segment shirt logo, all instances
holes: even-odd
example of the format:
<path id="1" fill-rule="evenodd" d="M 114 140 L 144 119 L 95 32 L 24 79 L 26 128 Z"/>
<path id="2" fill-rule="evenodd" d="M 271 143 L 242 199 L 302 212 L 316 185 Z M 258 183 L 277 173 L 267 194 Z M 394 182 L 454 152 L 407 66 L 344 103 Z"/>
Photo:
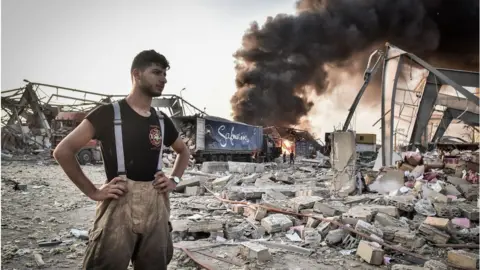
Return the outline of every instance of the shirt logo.
<path id="1" fill-rule="evenodd" d="M 150 143 L 156 148 L 157 148 L 161 147 L 162 142 L 162 138 L 161 133 L 159 127 L 155 126 L 152 126 L 150 129 L 149 136 Z"/>

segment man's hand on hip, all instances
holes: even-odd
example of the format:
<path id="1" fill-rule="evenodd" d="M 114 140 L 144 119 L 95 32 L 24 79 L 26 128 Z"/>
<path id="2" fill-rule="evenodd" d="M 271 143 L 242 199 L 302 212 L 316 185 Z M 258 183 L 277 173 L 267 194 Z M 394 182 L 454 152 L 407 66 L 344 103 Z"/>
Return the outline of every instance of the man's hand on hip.
<path id="1" fill-rule="evenodd" d="M 119 177 L 115 177 L 108 183 L 103 185 L 93 193 L 93 194 L 89 196 L 92 200 L 99 201 L 103 201 L 107 199 L 118 199 L 122 196 L 127 192 L 128 192 L 125 180 Z"/>
<path id="2" fill-rule="evenodd" d="M 153 186 L 158 192 L 163 193 L 167 193 L 173 191 L 176 187 L 176 183 L 164 174 L 165 173 L 160 171 L 155 174 L 155 178 L 153 181 Z"/>

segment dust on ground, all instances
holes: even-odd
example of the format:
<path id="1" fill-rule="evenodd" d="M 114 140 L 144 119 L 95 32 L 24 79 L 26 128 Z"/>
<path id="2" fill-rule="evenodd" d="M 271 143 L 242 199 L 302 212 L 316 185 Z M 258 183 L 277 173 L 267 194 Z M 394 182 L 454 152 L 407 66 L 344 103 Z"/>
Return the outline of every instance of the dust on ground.
<path id="1" fill-rule="evenodd" d="M 72 235 L 71 230 L 87 231 L 93 222 L 95 211 L 95 202 L 85 197 L 66 176 L 60 167 L 52 161 L 43 161 L 33 160 L 28 162 L 12 161 L 3 163 L 1 174 L 2 202 L 1 206 L 2 214 L 2 269 L 38 269 L 34 254 L 39 254 L 44 263 L 43 269 L 80 269 L 87 241 Z M 361 262 L 354 254 L 342 256 L 336 248 L 322 247 L 315 254 L 308 256 L 280 250 L 270 249 L 274 260 L 264 264 L 253 262 L 244 266 L 237 266 L 197 254 L 198 259 L 207 260 L 219 269 L 372 269 L 373 266 Z M 207 194 L 203 196 L 186 197 L 181 195 L 172 195 L 172 217 L 178 218 L 202 212 L 185 206 L 197 204 L 209 205 L 211 209 L 222 205 L 214 197 Z M 238 245 L 223 245 L 203 250 L 218 257 L 243 263 L 241 258 L 238 258 Z M 174 257 L 168 269 L 199 269 L 180 249 L 175 249 Z M 81 167 L 88 177 L 96 184 L 104 183 L 104 170 L 102 165 L 86 165 Z M 173 241 L 189 248 L 207 246 L 217 243 L 215 239 L 210 238 L 200 239 L 181 239 L 175 236 Z M 243 219 L 243 217 L 224 210 L 202 211 L 204 215 L 211 215 L 224 219 Z M 26 190 L 15 190 L 11 180 L 26 186 Z"/>

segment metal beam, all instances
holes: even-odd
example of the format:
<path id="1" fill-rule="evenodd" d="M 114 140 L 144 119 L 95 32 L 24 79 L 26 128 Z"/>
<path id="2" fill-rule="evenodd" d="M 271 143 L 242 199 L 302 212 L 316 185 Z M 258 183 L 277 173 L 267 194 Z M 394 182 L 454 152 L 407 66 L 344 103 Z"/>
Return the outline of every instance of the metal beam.
<path id="1" fill-rule="evenodd" d="M 479 106 L 473 102 L 467 99 L 449 95 L 442 94 L 438 94 L 436 102 L 436 105 L 441 105 L 450 108 L 461 110 L 466 110 L 473 113 L 479 114 L 480 112 Z"/>
<path id="2" fill-rule="evenodd" d="M 463 95 L 468 99 L 478 104 L 480 101 L 479 97 L 478 97 L 448 77 L 437 69 L 432 66 L 420 58 L 415 55 L 410 53 L 406 53 L 410 58 L 422 66 L 430 72 L 427 78 L 427 83 L 430 82 L 434 83 L 438 80 L 439 84 L 452 86 L 454 89 Z M 449 71 L 458 73 L 459 79 L 463 71 L 453 70 Z"/>
<path id="3" fill-rule="evenodd" d="M 435 84 L 427 83 L 425 86 L 421 101 L 420 102 L 413 128 L 410 140 L 410 147 L 418 146 L 422 144 L 421 140 L 428 123 L 433 111 L 434 106 L 436 101 L 438 88 Z"/>
<path id="4" fill-rule="evenodd" d="M 475 72 L 460 70 L 438 68 L 437 70 L 458 84 L 465 87 L 479 87 L 479 73 Z"/>
<path id="5" fill-rule="evenodd" d="M 432 139 L 432 142 L 435 143 L 442 137 L 451 123 L 453 119 L 457 118 L 469 125 L 475 126 L 479 126 L 479 115 L 471 112 L 459 110 L 451 108 L 445 110 L 442 118 Z"/>

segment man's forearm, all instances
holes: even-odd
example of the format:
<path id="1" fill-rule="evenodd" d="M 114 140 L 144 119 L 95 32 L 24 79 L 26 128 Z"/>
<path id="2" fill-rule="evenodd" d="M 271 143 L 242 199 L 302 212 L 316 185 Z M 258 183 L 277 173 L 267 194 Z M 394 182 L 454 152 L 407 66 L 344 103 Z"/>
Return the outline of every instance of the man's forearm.
<path id="1" fill-rule="evenodd" d="M 183 174 L 188 165 L 190 156 L 190 153 L 187 147 L 182 152 L 178 153 L 176 159 L 174 163 L 173 169 L 171 175 L 173 176 L 182 177 Z"/>
<path id="2" fill-rule="evenodd" d="M 55 158 L 70 179 L 86 196 L 90 197 L 97 189 L 93 184 L 86 176 L 82 170 L 75 157 L 75 153 L 69 152 L 65 151 L 55 152 Z"/>

